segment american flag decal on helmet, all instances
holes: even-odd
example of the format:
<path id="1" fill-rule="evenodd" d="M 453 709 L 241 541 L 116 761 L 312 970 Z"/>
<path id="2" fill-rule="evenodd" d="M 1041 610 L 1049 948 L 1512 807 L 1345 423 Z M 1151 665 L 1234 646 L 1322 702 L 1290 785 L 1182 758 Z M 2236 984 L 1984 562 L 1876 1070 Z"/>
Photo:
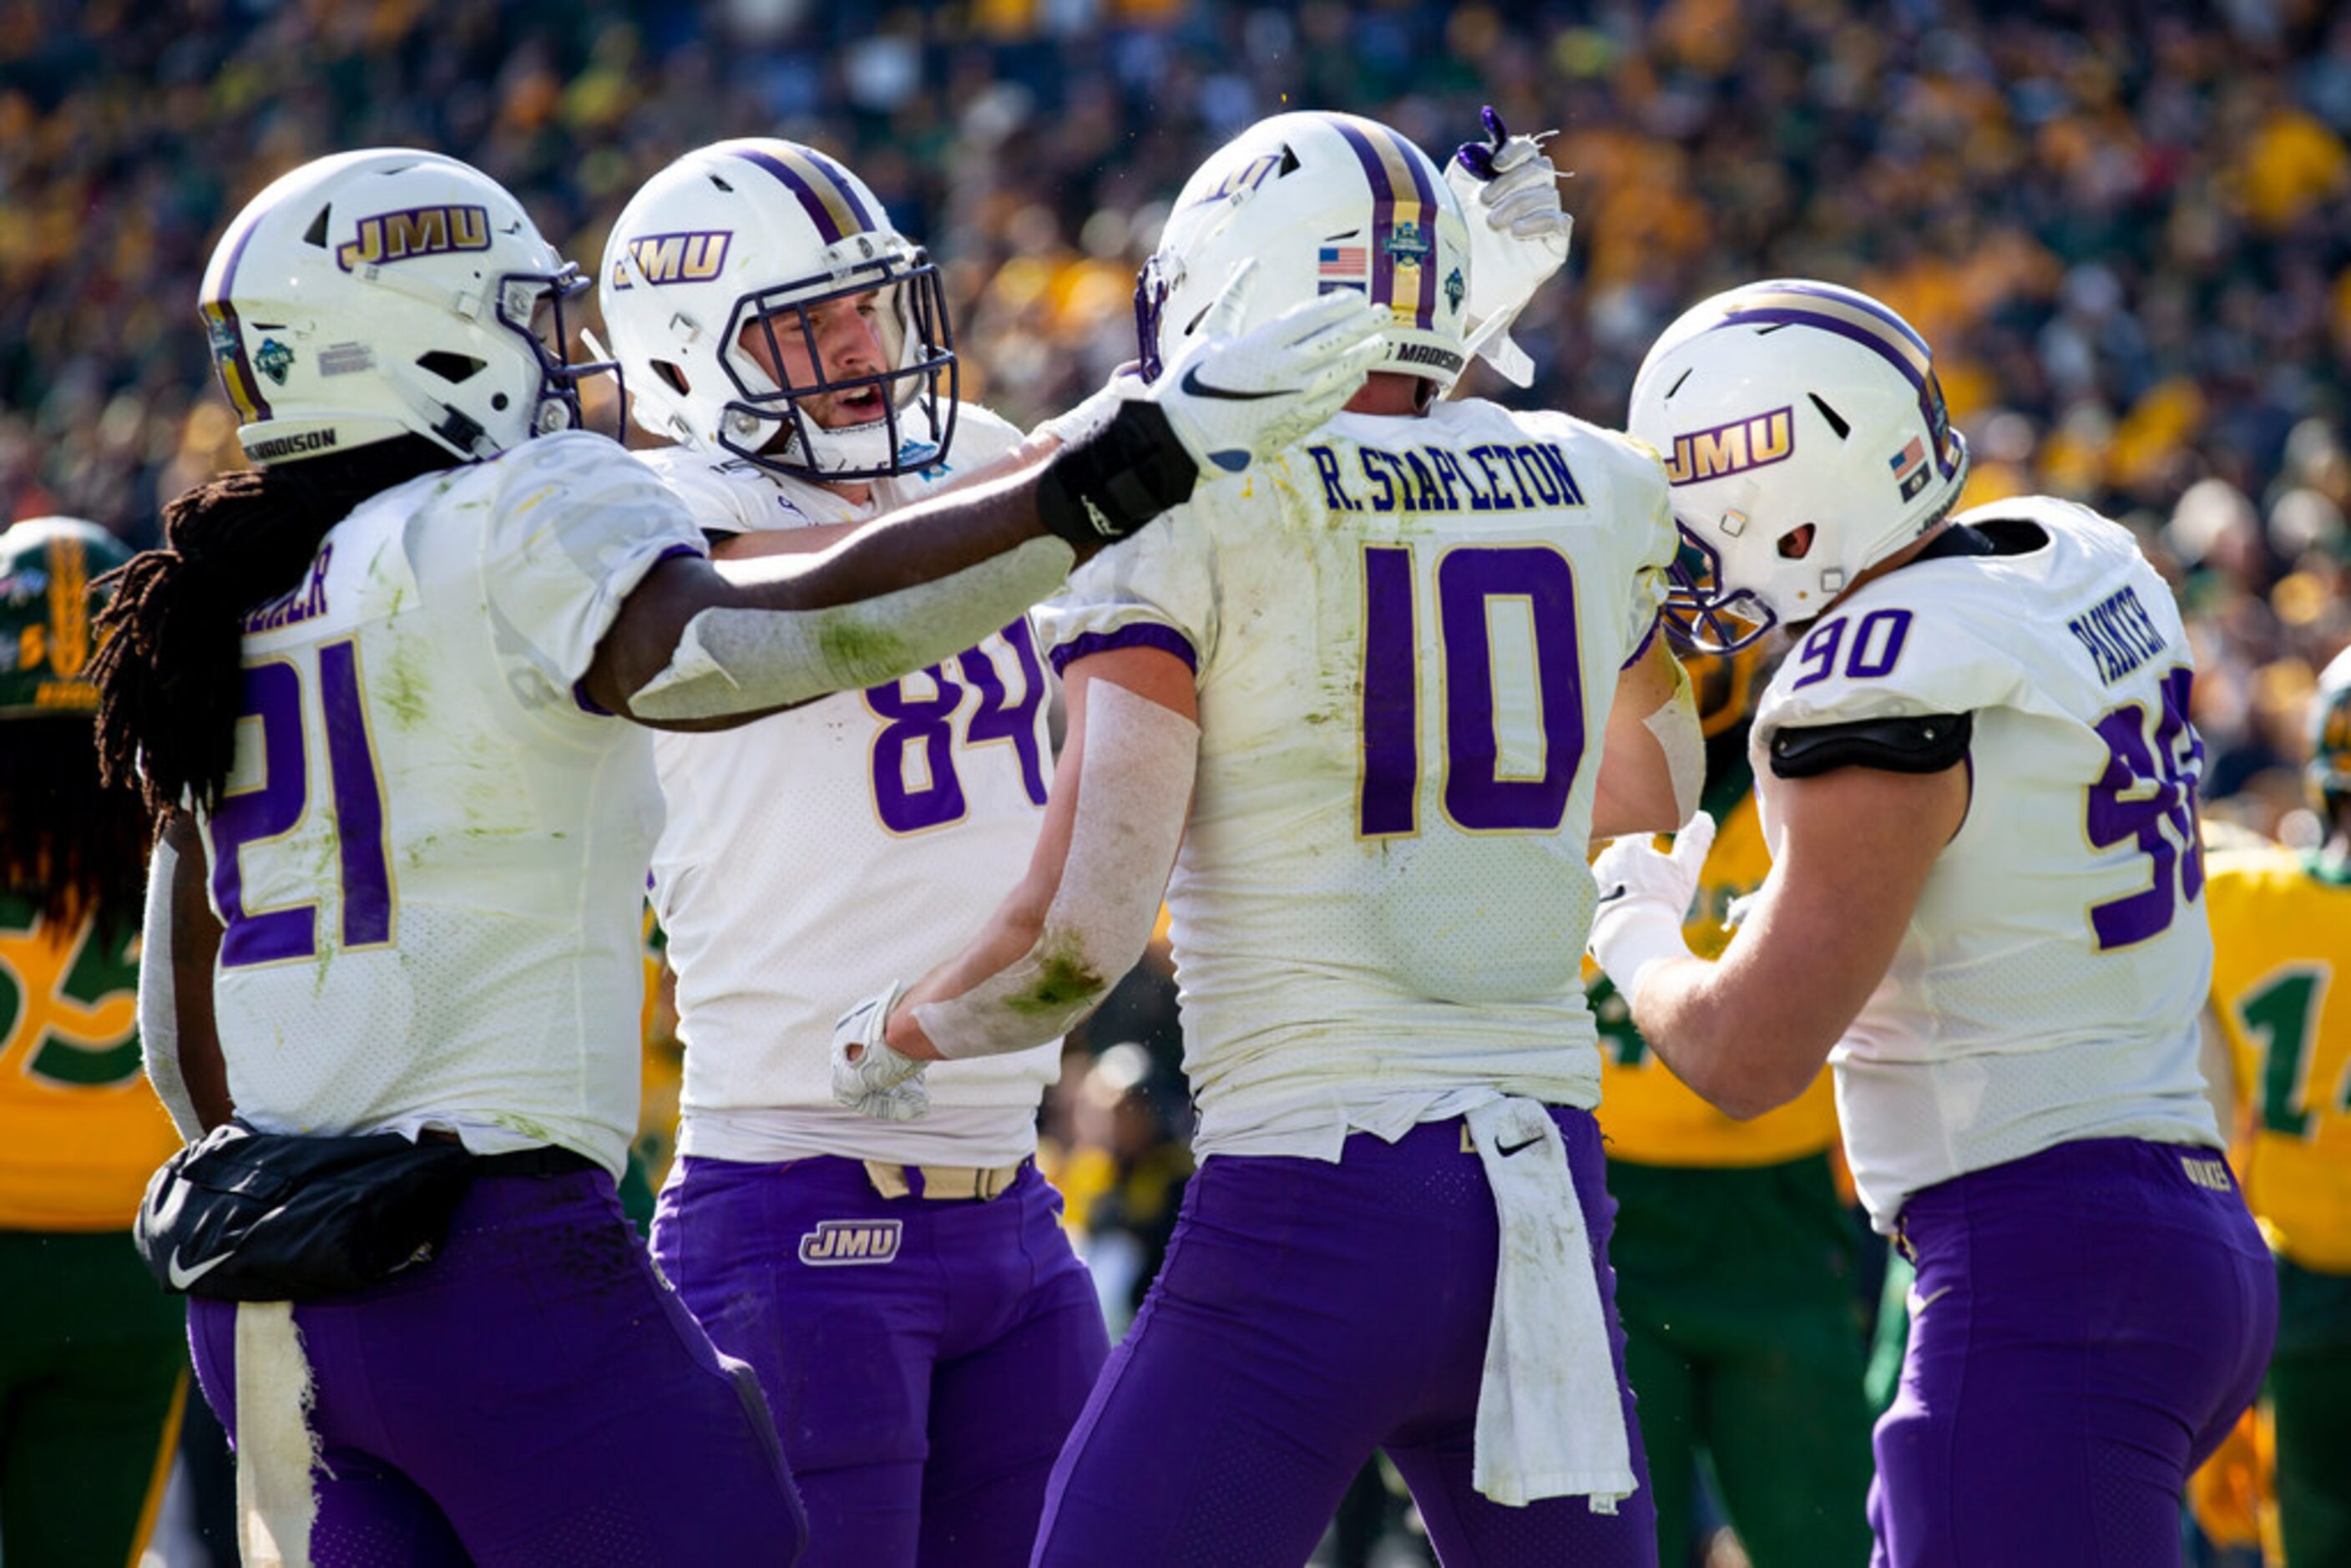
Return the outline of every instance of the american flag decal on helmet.
<path id="1" fill-rule="evenodd" d="M 1924 442 L 1919 436 L 1913 435 L 1904 448 L 1889 459 L 1889 465 L 1904 501 L 1914 499 L 1926 486 L 1928 479 Z"/>
<path id="2" fill-rule="evenodd" d="M 1319 248 L 1318 271 L 1318 293 L 1326 294 L 1342 288 L 1363 292 L 1367 287 L 1368 252 L 1363 245 L 1325 245 Z"/>

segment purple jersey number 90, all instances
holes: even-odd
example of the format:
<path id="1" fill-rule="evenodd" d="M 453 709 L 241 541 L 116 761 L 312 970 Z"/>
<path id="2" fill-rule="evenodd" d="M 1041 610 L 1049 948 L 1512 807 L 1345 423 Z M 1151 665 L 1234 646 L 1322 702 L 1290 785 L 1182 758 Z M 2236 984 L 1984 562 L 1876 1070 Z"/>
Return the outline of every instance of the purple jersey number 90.
<path id="1" fill-rule="evenodd" d="M 1445 759 L 1442 798 L 1446 817 L 1462 830 L 1484 832 L 1554 832 L 1562 823 L 1586 744 L 1573 570 L 1566 557 L 1549 546 L 1458 547 L 1438 559 L 1436 588 Z M 1420 782 L 1416 564 L 1408 546 L 1364 547 L 1365 609 L 1362 697 L 1364 740 L 1358 831 L 1365 838 L 1416 831 Z M 1489 608 L 1497 599 L 1525 601 L 1531 622 L 1541 761 L 1533 774 L 1504 773 L 1497 720 L 1499 695 Z"/>
<path id="2" fill-rule="evenodd" d="M 2192 671 L 2182 664 L 2164 673 L 2150 738 L 2147 710 L 2138 703 L 2125 704 L 2104 716 L 2095 727 L 2110 751 L 2101 778 L 2087 789 L 2085 832 L 2094 847 L 2103 849 L 2131 840 L 2152 864 L 2149 885 L 2140 891 L 2091 906 L 2089 916 L 2100 951 L 2132 946 L 2168 929 L 2179 905 L 2194 903 L 2204 885 L 2199 833 L 2195 813 L 2195 790 L 2201 775 L 2204 747 L 2188 717 Z"/>
<path id="3" fill-rule="evenodd" d="M 308 741 L 301 674 L 294 664 L 274 659 L 245 669 L 239 719 L 258 721 L 264 777 L 258 785 L 223 794 L 207 821 L 214 902 L 225 923 L 219 962 L 225 968 L 314 956 L 316 953 L 318 902 L 253 911 L 246 907 L 241 852 L 289 834 L 301 823 L 308 806 Z M 393 902 L 385 837 L 384 810 L 362 696 L 355 643 L 345 638 L 318 650 L 318 695 L 333 800 L 343 948 L 379 945 L 392 939 Z"/>

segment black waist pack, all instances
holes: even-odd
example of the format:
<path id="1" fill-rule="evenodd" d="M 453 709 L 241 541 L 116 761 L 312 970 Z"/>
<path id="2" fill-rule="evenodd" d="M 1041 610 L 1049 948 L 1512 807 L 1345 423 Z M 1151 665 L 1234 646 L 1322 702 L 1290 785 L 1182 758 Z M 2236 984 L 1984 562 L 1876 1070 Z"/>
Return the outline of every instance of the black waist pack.
<path id="1" fill-rule="evenodd" d="M 364 1290 L 430 1258 L 445 1239 L 454 1210 L 477 1173 L 478 1161 L 457 1143 L 413 1142 L 396 1133 L 342 1137 L 275 1134 L 232 1121 L 177 1152 L 151 1179 L 133 1230 L 136 1246 L 154 1279 L 167 1291 L 229 1301 L 308 1301 Z"/>

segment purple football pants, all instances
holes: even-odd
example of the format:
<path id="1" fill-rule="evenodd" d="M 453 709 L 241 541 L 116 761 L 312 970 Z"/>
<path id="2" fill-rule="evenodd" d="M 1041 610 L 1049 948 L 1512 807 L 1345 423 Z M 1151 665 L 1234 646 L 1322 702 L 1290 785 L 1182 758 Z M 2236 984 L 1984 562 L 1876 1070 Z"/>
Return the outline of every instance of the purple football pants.
<path id="1" fill-rule="evenodd" d="M 672 1291 L 663 1286 L 619 1206 L 611 1176 L 591 1171 L 549 1176 L 508 1176 L 478 1178 L 458 1206 L 446 1245 L 434 1260 L 371 1290 L 295 1308 L 317 1395 L 310 1423 L 322 1446 L 312 1547 L 316 1568 L 410 1568 L 413 1565 L 791 1563 L 805 1529 L 766 1410 L 747 1369 L 722 1359 Z M 189 1318 L 197 1369 L 208 1401 L 234 1435 L 235 1304 L 194 1299 Z"/>
<path id="2" fill-rule="evenodd" d="M 1917 1263 L 1912 1322 L 1898 1396 L 1875 1429 L 1877 1473 L 1869 1499 L 1876 1568 L 2158 1568 L 2181 1562 L 2180 1499 L 2187 1477 L 2214 1448 L 2256 1393 L 2272 1348 L 2277 1312 L 2274 1266 L 2220 1155 L 2210 1150 L 2114 1138 L 2077 1142 L 1936 1185 L 1907 1200 L 1900 1228 Z"/>
<path id="3" fill-rule="evenodd" d="M 774 1166 L 688 1158 L 661 1196 L 653 1239 L 660 1265 L 719 1346 L 757 1369 L 809 1511 L 810 1543 L 802 1568 L 1015 1568 L 1029 1559 L 1050 1468 L 1108 1354 L 1105 1329 L 1090 1279 L 1060 1228 L 1061 1197 L 1032 1166 L 994 1200 L 880 1197 L 859 1161 L 822 1156 Z"/>
<path id="4" fill-rule="evenodd" d="M 1499 1226 L 1490 1188 L 1457 1119 L 1422 1124 L 1393 1145 L 1367 1134 L 1349 1137 L 1340 1164 L 1294 1157 L 1211 1156 L 1189 1183 L 1165 1263 L 1094 1393 L 1053 1475 L 1035 1562 L 1054 1568 L 1296 1567 L 1308 1558 L 1348 1484 L 1374 1449 L 1384 1448 L 1410 1487 L 1442 1562 L 1484 1568 L 1561 1568 L 1656 1563 L 1655 1514 L 1604 1253 L 1614 1206 L 1605 1194 L 1600 1132 L 1589 1113 L 1556 1108 L 1593 1253 L 1638 1489 L 1613 1516 L 1594 1514 L 1582 1497 L 1504 1508 L 1472 1490 L 1473 1434 L 1498 1264 Z"/>

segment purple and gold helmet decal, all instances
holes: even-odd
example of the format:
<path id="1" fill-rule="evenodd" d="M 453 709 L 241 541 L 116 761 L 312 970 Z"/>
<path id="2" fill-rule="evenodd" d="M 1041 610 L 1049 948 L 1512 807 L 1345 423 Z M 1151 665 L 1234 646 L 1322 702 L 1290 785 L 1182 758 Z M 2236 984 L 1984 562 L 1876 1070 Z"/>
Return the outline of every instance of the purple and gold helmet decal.
<path id="1" fill-rule="evenodd" d="M 1951 427 L 1944 395 L 1934 370 L 1931 350 L 1916 331 L 1891 311 L 1855 294 L 1832 293 L 1797 284 L 1744 289 L 1716 327 L 1737 325 L 1802 324 L 1845 338 L 1881 356 L 1915 387 L 1938 472 L 1947 480 L 1958 475 L 1964 460 L 1965 443 Z"/>
<path id="2" fill-rule="evenodd" d="M 357 222 L 353 238 L 336 246 L 337 265 L 346 272 L 437 255 L 489 250 L 490 225 L 486 208 L 477 204 L 450 203 L 361 216 Z"/>
<path id="3" fill-rule="evenodd" d="M 811 150 L 768 143 L 764 145 L 731 144 L 721 149 L 768 172 L 792 193 L 825 244 L 831 245 L 849 235 L 882 227 L 879 214 L 869 209 L 841 166 Z"/>
<path id="4" fill-rule="evenodd" d="M 722 273 L 733 236 L 732 230 L 692 231 L 643 235 L 627 242 L 627 256 L 646 284 L 654 287 L 716 280 Z M 610 285 L 616 292 L 635 287 L 628 270 L 615 262 Z"/>
<path id="5" fill-rule="evenodd" d="M 1792 454 L 1794 444 L 1792 407 L 1785 407 L 1736 419 L 1713 427 L 1674 436 L 1670 451 L 1666 455 L 1666 469 L 1670 484 L 1677 486 L 1716 479 L 1784 461 Z"/>
<path id="6" fill-rule="evenodd" d="M 259 382 L 246 350 L 238 317 L 232 304 L 238 268 L 258 224 L 260 214 L 255 213 L 235 242 L 221 275 L 218 299 L 200 301 L 199 312 L 204 325 L 216 374 L 243 423 L 254 423 L 272 418 L 271 406 L 260 390 Z"/>
<path id="7" fill-rule="evenodd" d="M 1434 232 L 1440 209 L 1425 162 L 1398 134 L 1385 127 L 1333 117 L 1331 123 L 1354 152 L 1370 183 L 1374 215 L 1369 241 L 1369 297 L 1372 303 L 1389 307 L 1399 325 L 1434 329 L 1439 287 Z"/>

